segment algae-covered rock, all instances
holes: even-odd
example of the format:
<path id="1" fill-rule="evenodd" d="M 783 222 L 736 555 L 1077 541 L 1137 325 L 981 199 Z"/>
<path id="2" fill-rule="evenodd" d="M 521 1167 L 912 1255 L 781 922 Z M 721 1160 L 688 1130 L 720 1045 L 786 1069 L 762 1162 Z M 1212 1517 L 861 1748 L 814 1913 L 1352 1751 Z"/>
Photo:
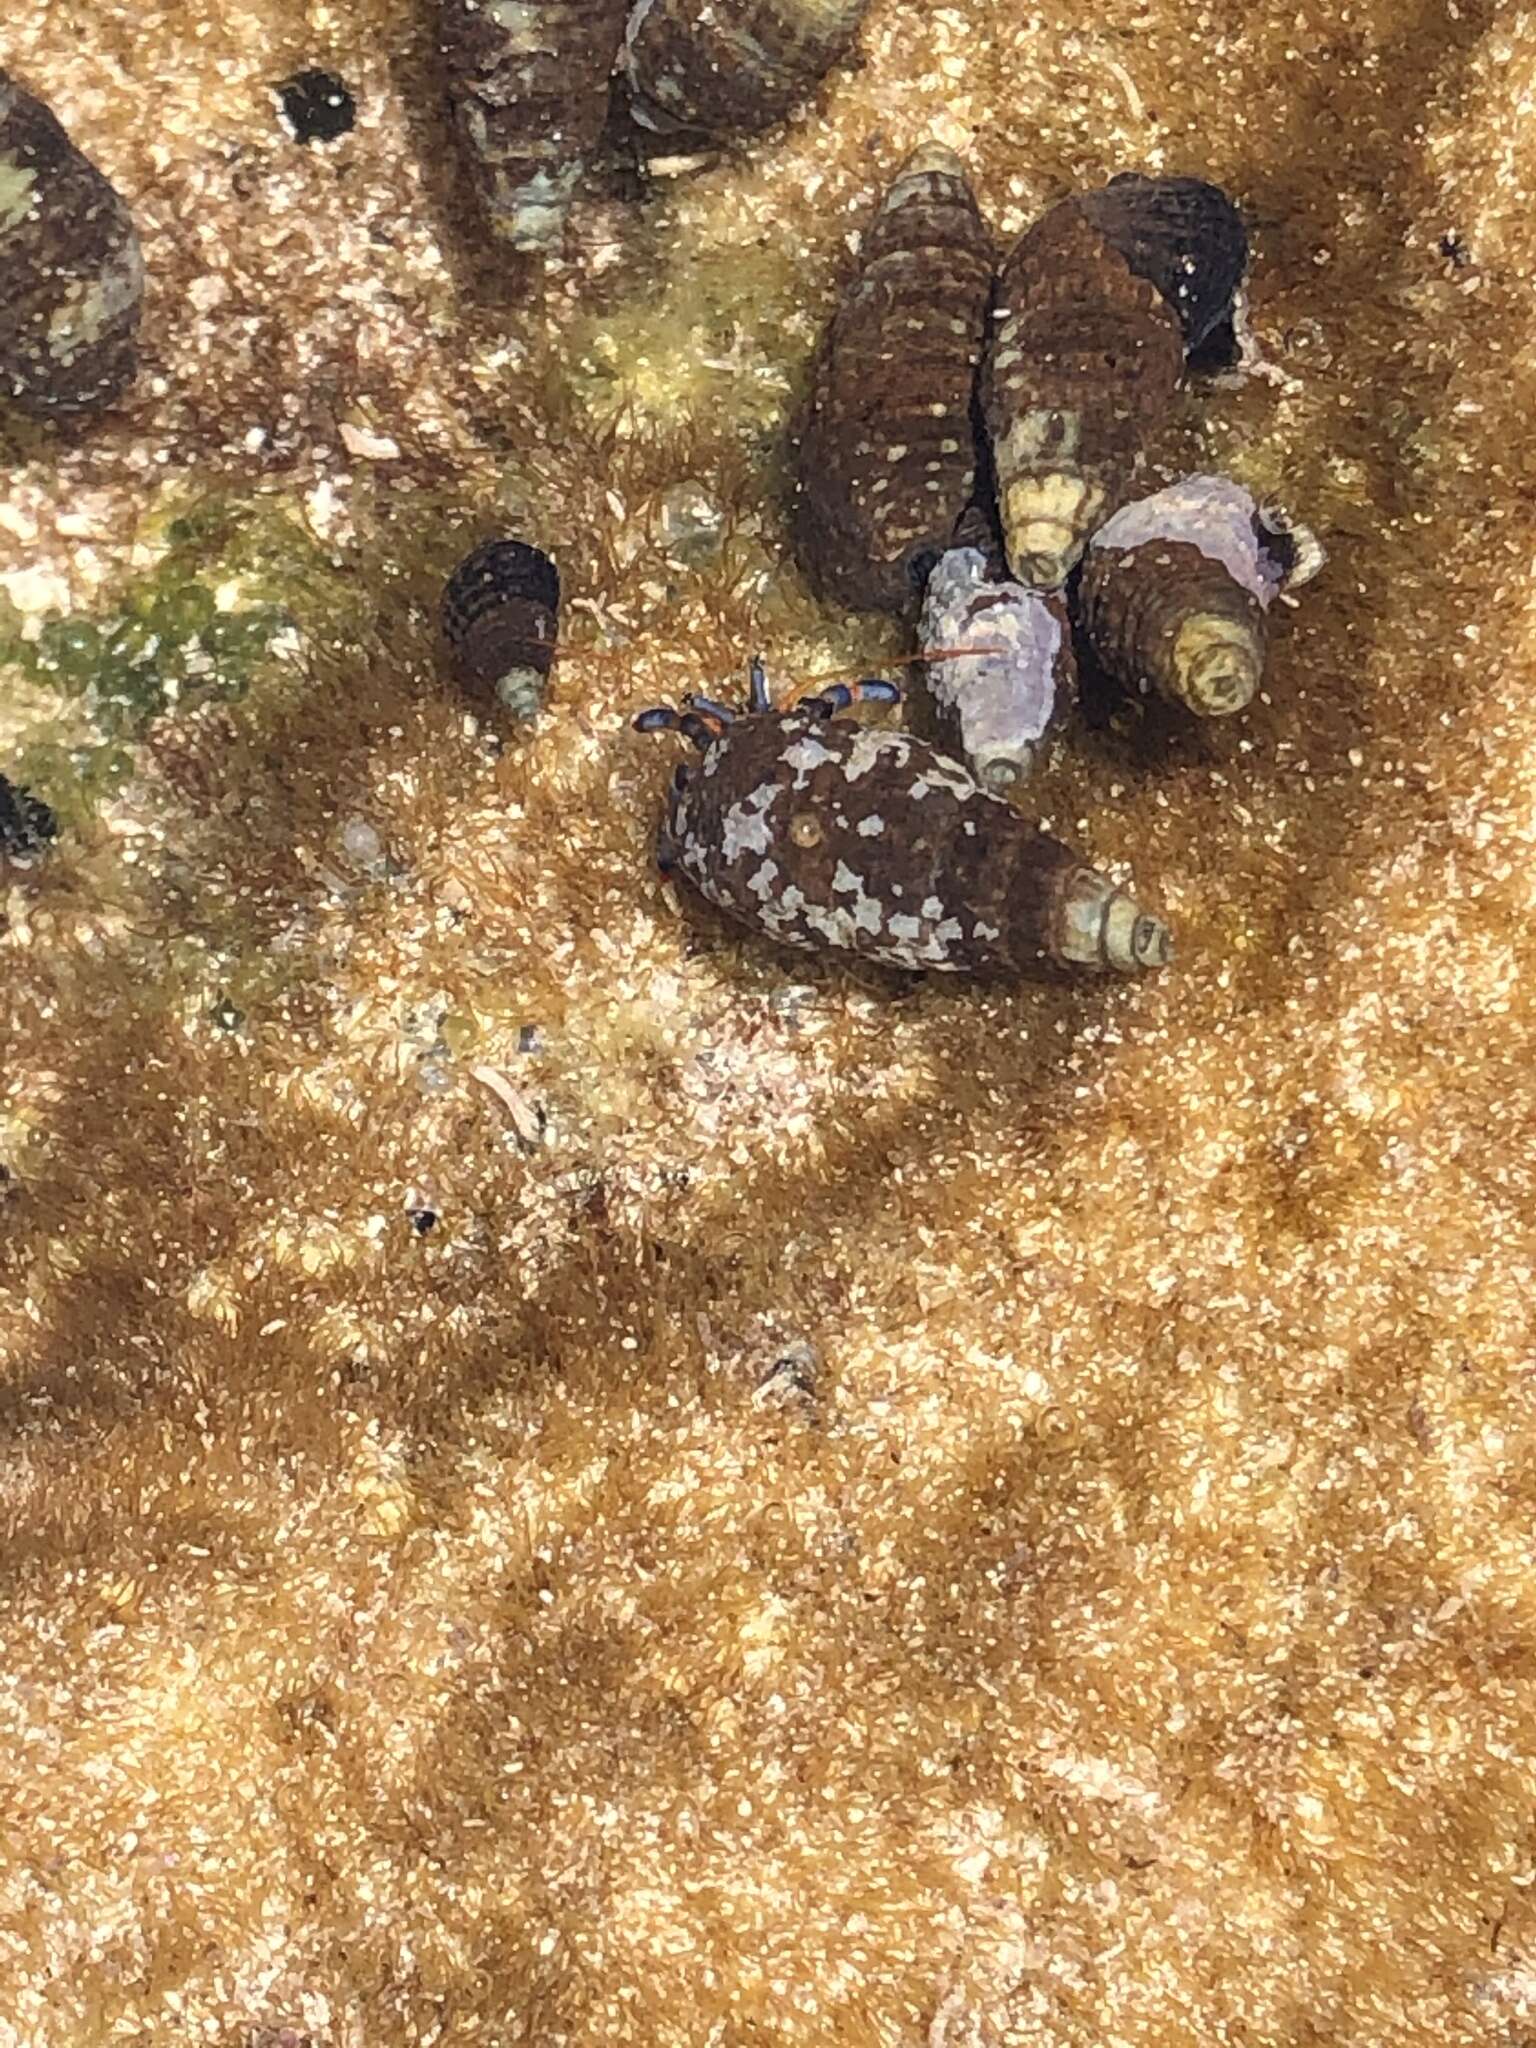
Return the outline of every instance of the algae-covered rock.
<path id="1" fill-rule="evenodd" d="M 144 279 L 138 236 L 128 209 L 117 191 L 73 143 L 49 109 L 0 70 L 0 399 L 43 418 L 83 413 L 112 403 L 134 378 Z"/>

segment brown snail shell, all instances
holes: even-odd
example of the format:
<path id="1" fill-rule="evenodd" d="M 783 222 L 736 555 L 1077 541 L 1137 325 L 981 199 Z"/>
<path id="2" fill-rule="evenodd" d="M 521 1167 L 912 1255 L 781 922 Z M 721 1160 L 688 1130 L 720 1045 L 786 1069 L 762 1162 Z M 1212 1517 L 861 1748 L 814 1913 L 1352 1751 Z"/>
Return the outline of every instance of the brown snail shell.
<path id="1" fill-rule="evenodd" d="M 869 0 L 709 0 L 637 0 L 625 31 L 619 69 L 628 85 L 632 115 L 641 126 L 663 134 L 688 134 L 725 141 L 760 132 L 790 113 L 853 42 Z"/>
<path id="2" fill-rule="evenodd" d="M 737 717 L 706 743 L 698 769 L 675 776 L 659 843 L 664 862 L 729 919 L 783 944 L 825 953 L 833 950 L 908 971 L 1014 976 L 1081 968 L 1132 975 L 1167 964 L 1173 948 L 1168 927 L 1074 850 L 978 784 L 963 765 L 909 733 L 860 725 L 805 706 Z"/>
<path id="3" fill-rule="evenodd" d="M 142 310 L 144 275 L 139 239 L 127 206 L 108 180 L 76 147 L 47 106 L 0 70 L 0 399 L 41 418 L 77 414 L 108 405 L 129 388 L 137 369 L 136 341 Z"/>
<path id="4" fill-rule="evenodd" d="M 561 240 L 568 209 L 607 119 L 610 77 L 623 31 L 627 0 L 441 0 L 439 35 L 453 117 L 487 225 L 495 238 L 518 251 L 546 251 Z"/>
<path id="5" fill-rule="evenodd" d="M 1058 588 L 1074 567 L 1090 534 L 1127 496 L 1142 457 L 1144 440 L 1177 389 L 1183 365 L 1183 329 L 1157 287 L 1134 273 L 1122 255 L 1070 199 L 1051 209 L 1015 246 L 1002 268 L 994 333 L 982 377 L 982 403 L 992 443 L 1000 513 L 1009 564 L 1016 577 L 1035 588 Z"/>
<path id="6" fill-rule="evenodd" d="M 956 155 L 932 144 L 905 161 L 881 202 L 861 249 L 859 266 L 840 299 L 812 371 L 809 397 L 799 424 L 794 538 L 797 555 L 814 587 L 826 598 L 852 606 L 901 611 L 911 607 L 927 563 L 947 546 L 975 488 L 977 459 L 972 410 L 993 277 L 993 245 Z"/>
<path id="7" fill-rule="evenodd" d="M 1128 688 L 1150 687 L 1202 717 L 1228 716 L 1247 706 L 1260 685 L 1266 649 L 1266 613 L 1278 592 L 1315 574 L 1322 555 L 1310 535 L 1272 508 L 1262 507 L 1243 486 L 1223 476 L 1193 475 L 1120 510 L 1095 533 L 1088 546 L 1076 600 L 1086 639 L 1104 668 Z"/>
<path id="8" fill-rule="evenodd" d="M 470 696 L 484 704 L 496 704 L 516 719 L 533 719 L 544 701 L 558 638 L 559 574 L 552 560 L 532 545 L 517 539 L 493 539 L 477 547 L 457 566 L 444 588 L 441 621 L 455 677 Z"/>
<path id="9" fill-rule="evenodd" d="M 1042 593 L 994 575 L 985 551 L 965 545 L 946 551 L 930 573 L 919 625 L 920 647 L 941 655 L 925 667 L 928 692 L 977 782 L 988 790 L 1003 790 L 1027 778 L 1044 738 L 1073 702 L 1076 672 L 1066 605 L 1056 593 Z"/>
<path id="10" fill-rule="evenodd" d="M 1249 258 L 1248 234 L 1236 205 L 1219 186 L 1194 177 L 1122 173 L 1099 190 L 1078 196 L 1076 206 L 1105 236 L 1137 275 L 1154 284 L 1180 320 L 1187 355 L 1208 346 L 1218 329 L 1231 326 Z"/>

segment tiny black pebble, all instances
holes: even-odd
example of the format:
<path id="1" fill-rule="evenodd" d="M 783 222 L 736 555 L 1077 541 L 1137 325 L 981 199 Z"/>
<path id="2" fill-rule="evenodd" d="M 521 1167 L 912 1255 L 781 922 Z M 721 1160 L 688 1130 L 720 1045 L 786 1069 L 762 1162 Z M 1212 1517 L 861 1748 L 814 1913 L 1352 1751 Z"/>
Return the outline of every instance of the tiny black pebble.
<path id="1" fill-rule="evenodd" d="M 424 1236 L 433 1228 L 437 1221 L 436 1213 L 427 1207 L 410 1211 L 410 1220 L 417 1235 Z"/>
<path id="2" fill-rule="evenodd" d="M 543 1050 L 544 1040 L 539 1026 L 535 1024 L 526 1024 L 519 1029 L 518 1049 L 521 1054 L 532 1054 Z"/>
<path id="3" fill-rule="evenodd" d="M 57 836 L 58 824 L 54 813 L 46 803 L 31 794 L 25 786 L 16 785 L 0 774 L 0 855 L 24 856 L 36 853 Z"/>
<path id="4" fill-rule="evenodd" d="M 284 113 L 296 139 L 303 144 L 331 140 L 351 131 L 355 121 L 356 106 L 351 92 L 339 78 L 323 70 L 311 69 L 296 75 L 277 88 Z"/>
<path id="5" fill-rule="evenodd" d="M 1452 263 L 1455 268 L 1464 268 L 1470 263 L 1471 257 L 1460 237 L 1452 231 L 1441 236 L 1438 245 L 1440 254 Z"/>

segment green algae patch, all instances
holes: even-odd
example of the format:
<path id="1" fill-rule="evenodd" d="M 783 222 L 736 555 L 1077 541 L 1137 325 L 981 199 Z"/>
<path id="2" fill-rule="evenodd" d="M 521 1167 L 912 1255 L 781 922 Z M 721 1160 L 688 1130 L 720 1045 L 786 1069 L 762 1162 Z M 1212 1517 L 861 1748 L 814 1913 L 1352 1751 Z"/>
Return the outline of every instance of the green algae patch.
<path id="1" fill-rule="evenodd" d="M 804 315 L 790 248 L 776 243 L 759 247 L 708 247 L 668 272 L 658 289 L 640 298 L 592 312 L 576 322 L 564 345 L 568 389 L 588 411 L 602 416 L 628 407 L 642 417 L 667 424 L 705 417 L 746 429 L 765 429 L 781 421 L 791 392 L 783 361 L 785 336 Z"/>
<path id="2" fill-rule="evenodd" d="M 277 501 L 212 495 L 178 511 L 165 522 L 158 538 L 166 551 L 152 572 L 115 590 L 109 602 L 90 612 L 54 614 L 28 639 L 15 606 L 0 608 L 0 665 L 52 698 L 55 712 L 29 718 L 16 760 L 67 820 L 79 823 L 125 783 L 133 766 L 130 749 L 156 721 L 210 702 L 246 701 L 261 678 L 276 681 L 279 654 L 293 651 L 299 631 L 335 629 L 346 617 L 352 588 L 297 519 Z"/>

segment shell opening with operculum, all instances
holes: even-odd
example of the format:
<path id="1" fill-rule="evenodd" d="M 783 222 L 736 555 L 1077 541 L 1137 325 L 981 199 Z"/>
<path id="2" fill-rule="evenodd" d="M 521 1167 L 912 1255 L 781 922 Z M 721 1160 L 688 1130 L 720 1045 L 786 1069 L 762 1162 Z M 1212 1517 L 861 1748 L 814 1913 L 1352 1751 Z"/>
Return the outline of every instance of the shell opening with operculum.
<path id="1" fill-rule="evenodd" d="M 1312 529 L 1293 518 L 1286 508 L 1271 500 L 1266 500 L 1255 509 L 1254 524 L 1259 545 L 1273 564 L 1283 589 L 1293 590 L 1314 579 L 1326 564 L 1326 553 Z"/>
<path id="2" fill-rule="evenodd" d="M 1247 234 L 1239 209 L 1220 187 L 1198 178 L 1121 173 L 1100 190 L 1081 195 L 1075 203 L 1100 229 L 1136 274 L 1154 284 L 1179 319 L 1188 353 L 1201 348 L 1217 329 L 1232 322 L 1249 255 Z"/>
<path id="3" fill-rule="evenodd" d="M 1084 867 L 1074 870 L 1064 890 L 1053 950 L 1064 963 L 1129 973 L 1165 966 L 1172 957 L 1172 937 L 1166 925 L 1141 909 L 1127 891 L 1093 869 Z"/>

